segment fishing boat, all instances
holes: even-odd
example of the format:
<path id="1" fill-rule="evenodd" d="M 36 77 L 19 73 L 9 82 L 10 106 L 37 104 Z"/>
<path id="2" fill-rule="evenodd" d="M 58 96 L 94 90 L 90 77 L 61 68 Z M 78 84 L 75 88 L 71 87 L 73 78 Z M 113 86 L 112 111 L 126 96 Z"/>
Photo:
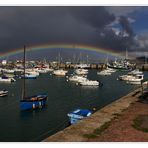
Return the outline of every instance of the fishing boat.
<path id="1" fill-rule="evenodd" d="M 126 60 L 122 60 L 118 61 L 116 60 L 111 64 L 107 63 L 107 67 L 112 69 L 124 71 L 128 71 L 131 70 L 130 65 L 130 63 Z"/>
<path id="2" fill-rule="evenodd" d="M 26 97 L 26 92 L 25 88 L 26 86 L 25 81 L 27 80 L 23 79 L 23 84 L 22 99 L 20 101 L 20 106 L 21 110 L 28 110 L 33 109 L 33 110 L 38 108 L 42 108 L 46 105 L 48 96 L 46 95 L 48 94 L 39 94 L 32 96 Z M 24 61 L 23 63 L 24 67 L 23 65 L 24 69 L 24 78 L 25 76 L 25 57 L 26 49 L 24 45 Z"/>
<path id="3" fill-rule="evenodd" d="M 79 121 L 87 117 L 91 116 L 92 112 L 90 110 L 86 109 L 77 109 L 67 114 L 69 118 L 71 124 L 75 124 Z"/>
<path id="4" fill-rule="evenodd" d="M 8 95 L 8 91 L 6 90 L 1 90 L 0 93 L 0 97 L 4 97 Z"/>

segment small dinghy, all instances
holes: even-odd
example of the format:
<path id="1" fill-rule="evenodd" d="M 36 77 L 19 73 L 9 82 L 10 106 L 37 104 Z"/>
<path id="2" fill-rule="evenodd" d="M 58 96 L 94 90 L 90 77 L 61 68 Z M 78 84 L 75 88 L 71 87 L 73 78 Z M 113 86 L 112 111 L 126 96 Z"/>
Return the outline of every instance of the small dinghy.
<path id="1" fill-rule="evenodd" d="M 6 90 L 1 90 L 0 93 L 0 97 L 4 97 L 8 95 L 8 91 Z"/>
<path id="2" fill-rule="evenodd" d="M 90 116 L 92 113 L 90 110 L 86 109 L 77 109 L 73 111 L 69 113 L 68 112 L 68 116 L 70 120 L 70 123 L 73 124 L 77 123 L 78 121 Z"/>

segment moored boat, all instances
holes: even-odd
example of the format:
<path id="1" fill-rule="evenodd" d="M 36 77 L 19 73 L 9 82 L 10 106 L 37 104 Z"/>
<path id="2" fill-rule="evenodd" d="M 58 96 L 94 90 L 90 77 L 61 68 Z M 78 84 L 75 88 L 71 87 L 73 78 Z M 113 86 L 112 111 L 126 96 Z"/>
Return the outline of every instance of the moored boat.
<path id="1" fill-rule="evenodd" d="M 90 80 L 87 79 L 87 80 L 80 82 L 79 84 L 83 86 L 98 86 L 102 84 L 98 81 Z"/>
<path id="2" fill-rule="evenodd" d="M 75 72 L 77 75 L 84 75 L 88 74 L 88 70 L 86 69 L 76 69 Z"/>
<path id="3" fill-rule="evenodd" d="M 54 70 L 53 73 L 54 75 L 59 76 L 65 76 L 67 72 L 68 71 L 61 69 L 57 69 L 59 70 Z"/>
<path id="4" fill-rule="evenodd" d="M 39 94 L 37 95 L 28 97 L 24 97 L 23 100 L 20 100 L 20 106 L 22 110 L 26 110 L 40 108 L 44 107 L 46 105 L 47 99 L 47 97 L 48 99 L 47 94 Z"/>
<path id="5" fill-rule="evenodd" d="M 13 78 L 9 78 L 5 76 L 1 76 L 3 77 L 0 77 L 0 82 L 14 82 L 17 81 Z"/>
<path id="6" fill-rule="evenodd" d="M 77 109 L 67 114 L 69 118 L 71 124 L 75 124 L 79 121 L 87 117 L 91 116 L 92 112 L 90 110 L 86 109 Z"/>
<path id="7" fill-rule="evenodd" d="M 23 75 L 22 74 L 21 79 L 25 79 L 23 78 L 28 79 L 36 79 L 38 77 L 36 75 L 30 74 L 24 74 L 26 75 Z"/>
<path id="8" fill-rule="evenodd" d="M 46 105 L 48 96 L 47 95 L 46 93 L 42 94 L 39 93 L 39 94 L 32 96 L 26 97 L 26 89 L 25 91 L 26 86 L 25 79 L 22 80 L 24 80 L 23 83 L 22 99 L 20 101 L 20 106 L 21 110 L 29 110 L 33 109 L 33 110 L 38 108 L 42 108 Z M 24 45 L 24 58 L 23 62 L 24 60 L 23 64 L 24 70 L 23 75 L 24 73 L 24 79 L 26 74 L 25 69 L 25 54 L 26 50 Z"/>
<path id="9" fill-rule="evenodd" d="M 1 90 L 0 93 L 0 97 L 4 97 L 8 95 L 8 91 L 6 90 Z"/>

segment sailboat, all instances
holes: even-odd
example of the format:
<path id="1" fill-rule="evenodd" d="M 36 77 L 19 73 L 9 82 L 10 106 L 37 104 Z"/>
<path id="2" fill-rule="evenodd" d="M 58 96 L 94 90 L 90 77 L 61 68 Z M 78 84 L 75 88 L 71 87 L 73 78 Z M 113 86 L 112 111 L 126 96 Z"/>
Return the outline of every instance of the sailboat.
<path id="1" fill-rule="evenodd" d="M 59 51 L 58 62 L 58 69 L 57 69 L 53 71 L 53 75 L 60 76 L 65 76 L 66 75 L 68 71 L 63 69 L 61 69 L 60 70 L 59 65 L 61 62 L 61 56 Z"/>
<path id="2" fill-rule="evenodd" d="M 22 100 L 20 100 L 20 106 L 21 110 L 26 110 L 40 108 L 44 107 L 46 105 L 48 96 L 46 95 L 48 94 L 39 94 L 32 96 L 30 96 L 26 97 L 26 93 L 25 88 L 26 86 L 25 81 L 27 80 L 23 79 L 23 87 L 22 96 Z M 24 58 L 23 62 L 24 72 L 24 78 L 25 76 L 25 63 L 26 59 L 25 58 L 26 48 L 24 45 Z"/>

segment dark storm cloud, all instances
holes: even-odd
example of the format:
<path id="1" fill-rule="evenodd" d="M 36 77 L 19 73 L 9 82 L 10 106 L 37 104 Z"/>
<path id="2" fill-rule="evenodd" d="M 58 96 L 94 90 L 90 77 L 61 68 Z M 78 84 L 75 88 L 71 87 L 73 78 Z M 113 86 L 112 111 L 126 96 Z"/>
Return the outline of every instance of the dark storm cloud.
<path id="1" fill-rule="evenodd" d="M 133 30 L 131 26 L 127 17 L 125 16 L 121 16 L 120 15 L 119 22 L 121 25 L 124 31 L 126 31 L 126 33 L 127 33 L 131 36 L 135 35 L 134 34 Z"/>
<path id="2" fill-rule="evenodd" d="M 115 16 L 113 14 L 109 14 L 104 7 L 92 7 L 89 6 L 85 7 L 78 7 L 70 9 L 71 14 L 77 19 L 79 19 L 80 22 L 84 22 L 84 23 L 89 25 L 93 27 L 98 29 L 99 27 L 99 29 L 103 28 L 110 23 L 115 20 Z"/>
<path id="3" fill-rule="evenodd" d="M 23 47 L 24 44 L 28 45 L 54 43 L 58 43 L 58 42 L 62 43 L 83 44 L 87 44 L 96 46 L 101 47 L 117 49 L 122 50 L 126 48 L 131 43 L 134 33 L 126 17 L 120 17 L 120 24 L 125 32 L 126 31 L 129 35 L 129 37 L 117 36 L 113 30 L 107 26 L 115 21 L 116 17 L 104 8 L 106 7 L 90 7 L 92 6 L 86 7 L 46 7 L 31 7 L 33 6 L 26 7 L 0 7 L 0 52 L 5 52 L 5 50 L 10 50 L 14 48 L 18 48 Z"/>

